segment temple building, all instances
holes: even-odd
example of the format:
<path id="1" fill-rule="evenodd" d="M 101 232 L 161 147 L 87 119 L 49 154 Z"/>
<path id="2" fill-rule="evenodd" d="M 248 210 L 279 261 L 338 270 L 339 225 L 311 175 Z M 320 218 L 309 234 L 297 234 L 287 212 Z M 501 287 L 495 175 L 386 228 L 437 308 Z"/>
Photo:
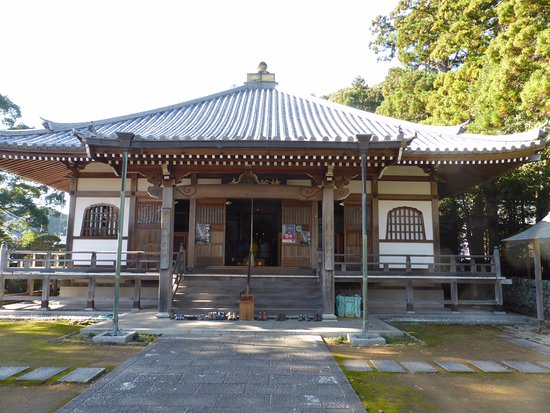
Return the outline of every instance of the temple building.
<path id="1" fill-rule="evenodd" d="M 498 290 L 503 276 L 495 272 L 495 262 L 486 261 L 487 270 L 459 268 L 459 261 L 444 257 L 440 249 L 438 200 L 499 176 L 537 158 L 547 144 L 544 127 L 512 135 L 494 136 L 465 133 L 465 126 L 428 126 L 377 115 L 309 96 L 303 97 L 282 91 L 264 64 L 239 87 L 171 106 L 114 118 L 81 123 L 44 122 L 44 129 L 0 131 L 0 168 L 70 194 L 67 248 L 73 262 L 72 270 L 91 264 L 90 251 L 96 252 L 95 259 L 102 262 L 102 252 L 116 250 L 119 214 L 124 213 L 123 251 L 141 252 L 144 259 L 125 257 L 124 268 L 157 271 L 159 280 L 150 285 L 158 299 L 159 314 L 168 314 L 173 308 L 174 259 L 182 244 L 185 250 L 185 274 L 215 283 L 215 274 L 245 274 L 249 263 L 254 274 L 284 278 L 290 287 L 302 277 L 313 277 L 321 298 L 318 310 L 328 317 L 335 314 L 335 295 L 344 288 L 354 292 L 361 282 L 362 224 L 362 173 L 366 176 L 367 214 L 367 236 L 372 302 L 399 299 L 410 309 L 414 303 L 458 304 L 457 286 L 466 272 L 489 276 L 478 280 L 495 286 L 495 304 L 501 304 Z M 124 211 L 120 211 L 121 176 L 127 171 Z M 285 295 L 280 296 L 280 308 L 284 308 Z M 233 278 L 242 289 L 243 278 Z M 73 282 L 68 280 L 61 284 L 68 289 Z M 417 290 L 413 300 L 411 280 Z M 254 256 L 251 263 L 249 252 L 251 244 Z"/>

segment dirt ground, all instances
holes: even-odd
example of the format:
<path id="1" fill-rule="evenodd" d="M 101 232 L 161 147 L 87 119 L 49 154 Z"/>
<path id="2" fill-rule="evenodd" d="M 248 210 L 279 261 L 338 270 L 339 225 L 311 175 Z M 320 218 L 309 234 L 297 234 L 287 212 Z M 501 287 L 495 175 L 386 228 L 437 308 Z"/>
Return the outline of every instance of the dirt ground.
<path id="1" fill-rule="evenodd" d="M 403 374 L 352 372 L 343 369 L 351 383 L 370 413 L 415 412 L 478 413 L 496 412 L 501 413 L 538 413 L 550 411 L 550 374 L 522 374 L 517 372 L 493 374 L 479 372 L 471 373 L 448 373 L 441 370 L 435 374 Z M 468 360 L 490 360 L 494 361 L 511 360 L 534 361 L 550 361 L 550 355 L 546 355 L 512 343 L 499 336 L 506 334 L 514 334 L 520 337 L 526 336 L 516 329 L 503 330 L 498 328 L 478 326 L 410 325 L 401 325 L 400 327 L 425 341 L 426 344 L 401 344 L 378 348 L 359 348 L 346 345 L 328 345 L 339 363 L 348 358 L 369 359 L 392 359 L 397 361 L 418 360 L 428 361 L 433 365 L 433 360 L 443 360 L 464 362 Z M 541 335 L 543 343 L 546 335 Z"/>
<path id="2" fill-rule="evenodd" d="M 78 334 L 79 326 L 54 323 L 16 322 L 10 322 L 0 321 L 0 366 L 61 367 L 73 368 L 80 367 L 103 367 L 110 371 L 136 353 L 145 347 L 141 345 L 107 346 L 90 344 L 90 340 Z M 0 381 L 0 413 L 34 412 L 34 413 L 55 411 L 90 386 L 85 384 L 59 383 L 52 380 L 42 383 L 18 382 L 11 378 Z"/>

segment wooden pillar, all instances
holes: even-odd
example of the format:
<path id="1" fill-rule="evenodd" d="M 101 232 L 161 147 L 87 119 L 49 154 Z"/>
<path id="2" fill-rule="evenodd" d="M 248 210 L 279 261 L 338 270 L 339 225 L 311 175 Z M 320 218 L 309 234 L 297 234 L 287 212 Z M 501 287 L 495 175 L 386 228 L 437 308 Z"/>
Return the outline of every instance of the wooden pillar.
<path id="1" fill-rule="evenodd" d="M 74 168 L 71 174 L 71 179 L 69 195 L 69 212 L 67 226 L 66 251 L 73 251 L 74 245 L 73 246 L 74 238 L 75 223 L 76 205 L 76 194 L 78 186 L 78 169 Z M 72 257 L 70 253 L 65 256 L 66 262 L 64 266 L 72 268 L 73 264 Z"/>
<path id="2" fill-rule="evenodd" d="M 4 272 L 8 267 L 9 258 L 8 253 L 8 247 L 6 241 L 2 241 L 0 248 L 0 308 L 5 303 L 3 303 L 5 288 L 5 279 Z"/>
<path id="3" fill-rule="evenodd" d="M 379 242 L 380 238 L 379 229 L 379 201 L 378 178 L 374 175 L 371 180 L 372 206 L 371 204 L 372 216 L 372 224 L 371 222 L 372 230 L 371 232 L 373 261 L 376 262 L 380 262 L 379 255 Z"/>
<path id="4" fill-rule="evenodd" d="M 128 231 L 127 250 L 136 250 L 135 229 L 137 198 L 138 181 L 137 177 L 133 175 L 130 182 L 130 198 L 129 202 L 128 225 Z M 135 255 L 131 256 L 127 256 L 127 267 L 130 263 L 134 268 L 138 268 L 139 265 L 138 260 L 139 257 Z"/>
<path id="5" fill-rule="evenodd" d="M 412 280 L 407 280 L 406 285 L 406 311 L 409 312 L 414 312 L 414 302 L 413 289 Z"/>
<path id="6" fill-rule="evenodd" d="M 88 290 L 87 295 L 88 293 L 86 308 L 86 310 L 90 310 L 90 311 L 95 309 L 95 295 L 96 283 L 96 279 L 94 275 L 88 277 Z"/>
<path id="7" fill-rule="evenodd" d="M 438 203 L 439 199 L 438 194 L 437 182 L 433 181 L 430 182 L 431 188 L 431 195 L 432 199 L 431 203 L 432 219 L 433 243 L 434 253 L 434 262 L 436 263 L 440 262 L 440 229 L 439 212 Z"/>
<path id="8" fill-rule="evenodd" d="M 165 318 L 170 317 L 172 293 L 173 235 L 174 207 L 174 186 L 164 184 L 162 191 L 161 228 L 160 251 L 160 266 L 159 285 L 158 308 L 157 318 Z"/>
<path id="9" fill-rule="evenodd" d="M 41 309 L 49 309 L 49 305 L 50 285 L 50 276 L 51 275 L 47 274 L 43 277 L 42 281 L 42 285 L 41 304 Z"/>
<path id="10" fill-rule="evenodd" d="M 501 265 L 499 247 L 495 246 L 493 251 L 494 251 L 493 255 L 494 269 L 496 279 L 495 284 L 495 293 L 496 311 L 498 312 L 503 311 L 503 298 L 502 283 L 500 279 L 502 277 L 501 270 Z"/>
<path id="11" fill-rule="evenodd" d="M 137 275 L 134 279 L 133 300 L 133 310 L 139 310 L 141 307 L 141 301 L 140 303 L 141 297 L 141 278 Z"/>
<path id="12" fill-rule="evenodd" d="M 458 284 L 456 280 L 453 280 L 450 285 L 451 289 L 451 311 L 453 312 L 457 312 L 459 311 L 458 304 Z"/>
<path id="13" fill-rule="evenodd" d="M 324 309 L 323 320 L 329 320 L 336 319 L 335 312 L 335 299 L 334 276 L 334 187 L 329 182 L 323 189 L 322 213 L 323 233 L 323 238 L 322 242 L 323 250 L 323 267 L 322 288 Z"/>
<path id="14" fill-rule="evenodd" d="M 537 320 L 540 322 L 544 321 L 544 294 L 542 276 L 541 258 L 540 249 L 540 245 L 537 240 L 533 240 L 532 244 L 534 255 L 535 281 L 536 308 L 537 312 Z"/>
<path id="15" fill-rule="evenodd" d="M 317 253 L 318 239 L 318 201 L 311 201 L 311 259 L 311 263 L 312 269 L 318 269 L 318 257 Z"/>
<path id="16" fill-rule="evenodd" d="M 195 264 L 195 247 L 196 225 L 196 214 L 197 200 L 193 198 L 189 202 L 189 216 L 188 239 L 186 247 L 187 249 L 187 266 L 192 270 Z"/>
<path id="17" fill-rule="evenodd" d="M 187 250 L 187 265 L 190 270 L 193 270 L 195 263 L 195 247 L 196 225 L 196 216 L 197 200 L 193 198 L 189 200 L 189 215 L 188 238 L 187 244 L 185 247 Z M 191 179 L 191 185 L 198 185 L 198 180 L 196 174 L 192 174 Z"/>

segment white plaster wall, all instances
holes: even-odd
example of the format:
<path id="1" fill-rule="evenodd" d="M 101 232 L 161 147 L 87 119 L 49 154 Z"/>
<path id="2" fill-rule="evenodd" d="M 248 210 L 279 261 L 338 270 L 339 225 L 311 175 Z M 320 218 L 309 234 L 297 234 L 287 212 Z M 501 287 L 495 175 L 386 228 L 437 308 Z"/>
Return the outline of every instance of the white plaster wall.
<path id="1" fill-rule="evenodd" d="M 121 188 L 121 179 L 115 178 L 103 178 L 99 179 L 95 178 L 78 178 L 77 191 L 116 191 L 120 192 Z M 130 179 L 126 179 L 126 187 L 128 191 L 130 188 Z"/>
<path id="2" fill-rule="evenodd" d="M 88 253 L 77 253 L 73 254 L 73 259 L 76 260 L 75 265 L 90 265 L 91 261 L 91 256 L 90 252 L 98 252 L 97 257 L 97 265 L 112 265 L 116 261 L 117 239 L 74 239 L 73 244 L 73 251 L 83 251 Z M 127 240 L 123 240 L 122 251 L 127 251 Z M 125 266 L 125 256 L 123 253 L 121 263 Z"/>
<path id="3" fill-rule="evenodd" d="M 389 175 L 394 176 L 429 176 L 421 168 L 414 166 L 388 166 L 384 171 L 383 176 Z"/>
<path id="4" fill-rule="evenodd" d="M 118 209 L 120 206 L 120 198 L 100 197 L 79 197 L 76 199 L 75 222 L 73 236 L 78 237 L 81 235 L 82 225 L 84 214 L 85 209 L 90 206 L 96 204 L 110 204 L 116 206 Z M 129 209 L 130 199 L 127 197 L 125 201 L 125 216 L 123 236 L 128 236 L 128 225 Z M 105 240 L 99 240 L 105 242 Z"/>
<path id="5" fill-rule="evenodd" d="M 387 215 L 390 210 L 399 207 L 410 207 L 415 208 L 422 212 L 424 223 L 426 238 L 428 240 L 433 240 L 433 223 L 432 216 L 431 201 L 417 201 L 401 200 L 391 201 L 381 200 L 379 203 L 379 236 L 381 240 L 385 239 L 386 233 Z"/>
<path id="6" fill-rule="evenodd" d="M 434 252 L 433 243 L 420 243 L 416 242 L 412 243 L 402 242 L 379 242 L 379 248 L 380 254 L 395 254 L 400 256 L 380 257 L 380 262 L 385 263 L 389 263 L 400 264 L 398 265 L 390 265 L 391 268 L 405 268 L 406 257 L 402 256 L 403 254 L 418 255 L 430 255 L 430 257 L 417 257 L 411 256 L 411 260 L 412 268 L 427 268 L 426 264 L 434 262 L 433 256 Z"/>
<path id="7" fill-rule="evenodd" d="M 350 193 L 357 194 L 361 194 L 362 192 L 362 184 L 361 180 L 354 180 L 353 182 L 352 180 L 348 186 Z M 367 180 L 367 193 L 371 193 L 372 192 L 371 187 L 371 182 Z"/>
<path id="8" fill-rule="evenodd" d="M 379 194 L 397 194 L 426 195 L 431 195 L 431 187 L 430 182 L 415 182 L 393 181 L 379 181 L 378 186 Z"/>

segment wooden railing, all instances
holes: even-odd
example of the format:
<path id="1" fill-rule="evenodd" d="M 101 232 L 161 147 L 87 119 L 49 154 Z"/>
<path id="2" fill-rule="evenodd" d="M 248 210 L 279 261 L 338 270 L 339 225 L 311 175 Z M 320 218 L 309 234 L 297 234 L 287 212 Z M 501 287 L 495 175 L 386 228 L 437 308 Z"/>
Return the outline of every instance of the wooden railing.
<path id="1" fill-rule="evenodd" d="M 115 277 L 116 261 L 116 251 L 67 251 L 63 252 L 26 250 L 9 250 L 3 242 L 0 251 L 0 302 L 7 301 L 23 301 L 35 296 L 41 298 L 41 308 L 48 309 L 51 296 L 58 300 L 77 301 L 81 300 L 86 301 L 86 308 L 94 308 L 96 300 L 107 300 L 109 297 L 96 297 L 96 287 L 103 283 L 107 285 L 113 285 Z M 133 286 L 133 293 L 131 298 L 134 308 L 139 308 L 141 304 L 142 280 L 154 281 L 159 279 L 159 254 L 142 251 L 124 251 L 122 253 L 121 282 Z M 77 296 L 63 297 L 59 295 L 59 282 L 74 283 L 87 286 L 87 294 L 83 296 Z M 6 280 L 15 280 L 26 282 L 26 293 L 7 294 L 5 290 Z"/>
<path id="2" fill-rule="evenodd" d="M 452 310 L 457 311 L 459 304 L 476 305 L 492 305 L 499 309 L 503 306 L 502 285 L 511 282 L 501 275 L 499 249 L 495 248 L 493 255 L 454 255 L 390 254 L 368 255 L 367 268 L 369 283 L 381 283 L 404 287 L 406 294 L 406 311 L 413 311 L 414 304 L 422 303 L 414 299 L 414 286 L 421 286 L 427 283 L 442 285 L 448 285 L 450 290 L 450 298 L 438 304 L 450 304 Z M 363 277 L 362 272 L 361 254 L 335 254 L 335 281 L 361 281 Z M 494 286 L 494 299 L 470 299 L 459 297 L 458 284 L 490 284 Z"/>
<path id="3" fill-rule="evenodd" d="M 453 276 L 462 275 L 497 275 L 497 257 L 493 255 L 450 255 L 400 254 L 380 254 L 376 255 L 370 254 L 367 261 L 368 274 L 377 275 L 405 274 L 446 275 Z M 335 254 L 335 273 L 342 276 L 357 274 L 362 274 L 361 254 Z"/>

